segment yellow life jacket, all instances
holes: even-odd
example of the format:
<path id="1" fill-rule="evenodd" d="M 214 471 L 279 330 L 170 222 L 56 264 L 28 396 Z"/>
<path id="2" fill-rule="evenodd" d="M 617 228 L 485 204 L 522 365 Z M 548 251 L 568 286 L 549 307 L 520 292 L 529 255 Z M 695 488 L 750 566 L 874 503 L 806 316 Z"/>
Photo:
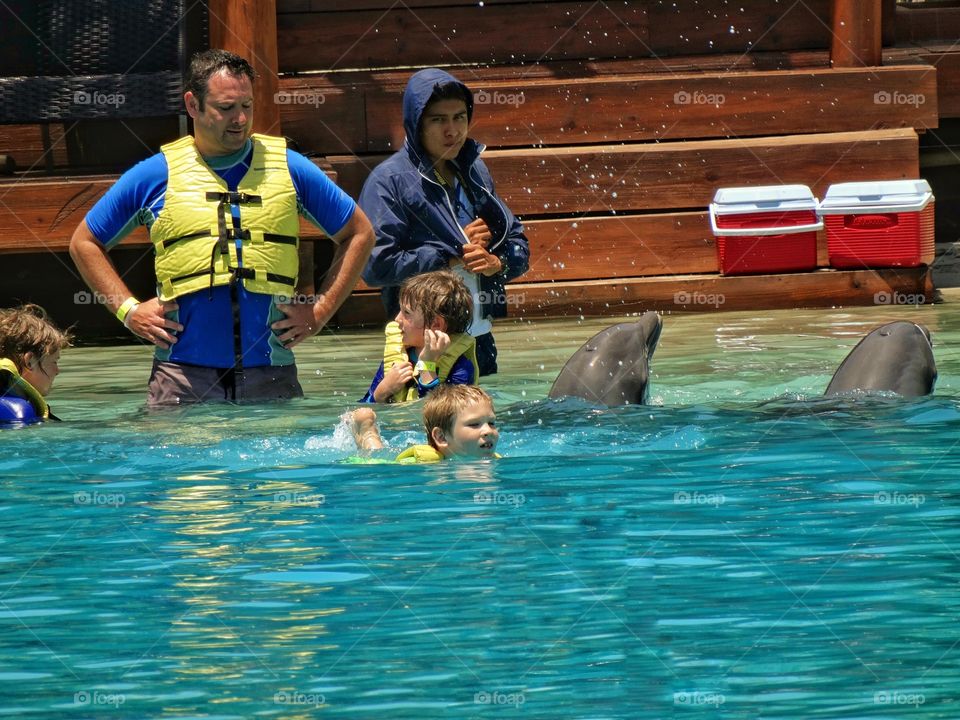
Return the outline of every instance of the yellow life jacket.
<path id="1" fill-rule="evenodd" d="M 16 365 L 12 360 L 5 358 L 0 358 L 0 389 L 6 387 L 8 392 L 29 402 L 32 406 L 38 417 L 45 419 L 50 417 L 49 407 L 39 391 L 20 375 Z"/>
<path id="2" fill-rule="evenodd" d="M 395 458 L 394 462 L 402 464 L 408 464 L 431 463 L 440 462 L 444 460 L 443 456 L 434 447 L 424 444 L 411 446 L 401 453 Z M 493 458 L 498 460 L 502 457 L 498 454 L 494 453 Z"/>
<path id="3" fill-rule="evenodd" d="M 247 291 L 293 297 L 299 270 L 299 220 L 295 188 L 287 165 L 286 143 L 283 138 L 254 134 L 251 165 L 233 193 L 202 158 L 191 135 L 161 147 L 168 166 L 168 178 L 164 204 L 149 232 L 155 251 L 155 265 L 160 300 L 165 301 L 210 287 L 229 284 L 234 274 L 239 275 Z M 234 203 L 239 206 L 241 230 L 235 230 L 231 207 Z M 243 268 L 239 267 L 236 245 L 237 236 L 241 238 Z"/>
<path id="4" fill-rule="evenodd" d="M 474 373 L 472 384 L 478 384 L 478 364 L 475 339 L 467 333 L 462 333 L 451 336 L 451 343 L 437 361 L 437 375 L 441 383 L 445 382 L 453 366 L 460 356 L 464 355 L 473 363 Z M 402 341 L 402 333 L 397 322 L 393 321 L 386 325 L 384 353 L 384 372 L 388 371 L 395 363 L 409 361 L 409 357 Z M 417 400 L 419 396 L 414 382 L 394 393 L 393 402 L 403 402 Z"/>
<path id="5" fill-rule="evenodd" d="M 403 451 L 395 458 L 395 462 L 403 464 L 433 463 L 442 461 L 443 457 L 436 449 L 429 445 L 423 444 L 412 446 Z"/>

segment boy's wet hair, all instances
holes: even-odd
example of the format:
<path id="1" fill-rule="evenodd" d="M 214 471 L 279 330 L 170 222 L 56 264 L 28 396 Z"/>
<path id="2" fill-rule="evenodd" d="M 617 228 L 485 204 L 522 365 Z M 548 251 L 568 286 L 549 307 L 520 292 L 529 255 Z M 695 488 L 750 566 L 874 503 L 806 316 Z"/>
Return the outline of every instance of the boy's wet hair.
<path id="1" fill-rule="evenodd" d="M 428 441 L 431 446 L 436 447 L 432 434 L 433 428 L 440 428 L 446 436 L 451 433 L 458 413 L 468 405 L 486 402 L 493 408 L 492 398 L 480 386 L 461 384 L 444 384 L 430 393 L 425 400 L 423 410 L 423 419 Z"/>
<path id="2" fill-rule="evenodd" d="M 25 304 L 16 308 L 0 309 L 0 358 L 6 358 L 13 361 L 21 372 L 27 364 L 24 359 L 27 352 L 32 353 L 38 359 L 69 346 L 72 341 L 71 332 L 59 330 L 42 307 L 34 304 Z"/>
<path id="3" fill-rule="evenodd" d="M 399 297 L 400 303 L 407 305 L 414 311 L 421 312 L 426 328 L 438 317 L 443 318 L 446 323 L 446 334 L 455 334 L 465 332 L 471 322 L 473 310 L 473 302 L 471 294 L 460 276 L 450 270 L 442 270 L 417 275 L 405 281 L 400 290 Z"/>
<path id="4" fill-rule="evenodd" d="M 245 58 L 228 51 L 220 49 L 210 49 L 192 55 L 188 76 L 185 81 L 184 90 L 192 92 L 198 102 L 200 111 L 204 110 L 205 101 L 210 77 L 219 72 L 224 71 L 231 76 L 238 77 L 246 75 L 253 84 L 255 77 L 255 70 Z"/>

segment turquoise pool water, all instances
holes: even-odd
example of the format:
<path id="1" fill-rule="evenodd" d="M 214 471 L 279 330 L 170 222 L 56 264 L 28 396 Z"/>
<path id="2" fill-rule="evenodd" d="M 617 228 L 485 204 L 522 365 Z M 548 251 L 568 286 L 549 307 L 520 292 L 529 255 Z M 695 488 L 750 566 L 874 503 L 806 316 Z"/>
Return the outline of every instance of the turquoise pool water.
<path id="1" fill-rule="evenodd" d="M 609 320 L 501 324 L 497 333 L 504 373 L 488 384 L 498 403 L 504 459 L 491 463 L 415 467 L 342 465 L 352 445 L 337 417 L 363 392 L 378 361 L 380 339 L 371 331 L 324 336 L 298 353 L 308 399 L 281 406 L 199 408 L 147 415 L 140 411 L 150 354 L 141 347 L 71 349 L 50 400 L 67 423 L 0 434 L 0 713 L 13 717 L 224 718 L 333 716 L 347 718 L 519 717 L 548 718 L 960 718 L 960 554 L 960 318 L 956 303 L 930 307 L 668 316 L 653 367 L 652 406 L 601 410 L 577 401 L 543 399 L 564 358 Z M 898 318 L 922 321 L 932 330 L 940 374 L 935 396 L 925 399 L 816 400 L 845 353 L 872 326 Z M 393 407 L 382 414 L 385 438 L 397 449 L 419 438 L 414 409 Z"/>

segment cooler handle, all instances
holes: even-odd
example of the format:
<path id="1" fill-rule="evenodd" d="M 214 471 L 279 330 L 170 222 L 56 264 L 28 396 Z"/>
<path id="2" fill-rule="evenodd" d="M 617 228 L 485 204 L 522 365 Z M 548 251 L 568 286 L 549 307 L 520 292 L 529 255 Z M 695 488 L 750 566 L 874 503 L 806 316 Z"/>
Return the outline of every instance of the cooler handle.
<path id="1" fill-rule="evenodd" d="M 828 199 L 821 200 L 818 204 L 817 211 L 819 215 L 839 215 L 872 213 L 899 213 L 921 211 L 925 209 L 934 199 L 932 192 L 926 192 L 911 199 L 897 203 L 892 201 L 892 196 L 877 196 L 882 199 L 872 200 L 863 200 L 855 204 L 846 205 L 838 204 L 832 206 L 828 204 Z"/>
<path id="2" fill-rule="evenodd" d="M 822 230 L 824 226 L 823 217 L 817 216 L 817 222 L 809 224 L 782 226 L 767 228 L 721 228 L 717 227 L 716 204 L 710 203 L 710 222 L 713 233 L 717 236 L 766 236 Z"/>

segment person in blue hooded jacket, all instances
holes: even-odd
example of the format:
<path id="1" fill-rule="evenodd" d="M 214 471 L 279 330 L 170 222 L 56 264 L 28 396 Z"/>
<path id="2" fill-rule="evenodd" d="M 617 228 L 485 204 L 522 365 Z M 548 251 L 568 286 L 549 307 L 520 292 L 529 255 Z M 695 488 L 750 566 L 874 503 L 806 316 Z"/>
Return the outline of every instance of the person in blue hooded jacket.
<path id="1" fill-rule="evenodd" d="M 480 376 L 497 372 L 497 352 L 492 333 L 492 319 L 506 316 L 505 282 L 522 275 L 528 268 L 529 248 L 523 227 L 495 192 L 491 174 L 479 156 L 485 147 L 467 136 L 473 111 L 473 96 L 467 86 L 446 72 L 432 67 L 415 73 L 409 80 L 403 96 L 403 114 L 406 137 L 405 146 L 373 170 L 362 190 L 358 204 L 375 227 L 376 244 L 361 276 L 368 285 L 379 288 L 388 318 L 399 311 L 399 287 L 409 277 L 449 267 L 462 276 L 474 299 L 474 314 L 468 332 L 475 338 Z"/>

